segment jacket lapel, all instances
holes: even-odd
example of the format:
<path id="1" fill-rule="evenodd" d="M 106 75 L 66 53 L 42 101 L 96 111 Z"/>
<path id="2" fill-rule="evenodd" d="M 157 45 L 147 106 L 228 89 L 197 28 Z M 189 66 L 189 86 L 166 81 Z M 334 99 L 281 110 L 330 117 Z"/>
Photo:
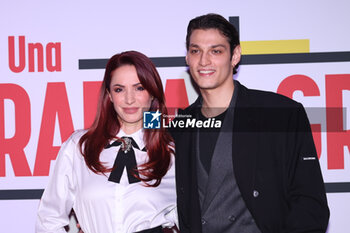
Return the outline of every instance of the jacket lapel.
<path id="1" fill-rule="evenodd" d="M 226 145 L 227 146 L 231 147 L 231 142 L 230 137 L 226 134 L 230 134 L 227 132 L 223 132 L 219 134 L 218 142 L 215 147 L 214 154 L 212 160 L 207 186 L 206 193 L 203 204 L 202 209 L 202 215 L 204 215 L 210 204 L 217 193 L 220 189 L 225 178 L 229 171 L 232 162 L 228 162 L 227 159 L 232 160 L 229 156 L 222 156 L 228 152 Z"/>

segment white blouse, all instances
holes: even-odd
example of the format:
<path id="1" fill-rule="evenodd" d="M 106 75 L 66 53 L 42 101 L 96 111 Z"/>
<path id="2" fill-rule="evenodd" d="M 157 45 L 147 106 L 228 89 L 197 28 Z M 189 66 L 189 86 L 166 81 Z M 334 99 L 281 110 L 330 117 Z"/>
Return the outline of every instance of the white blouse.
<path id="1" fill-rule="evenodd" d="M 69 213 L 73 207 L 79 223 L 84 233 L 129 233 L 144 230 L 162 225 L 164 227 L 172 227 L 177 221 L 176 206 L 175 173 L 174 158 L 172 157 L 170 168 L 158 187 L 145 187 L 143 182 L 129 184 L 125 168 L 119 184 L 117 183 L 108 181 L 109 173 L 105 175 L 97 174 L 91 171 L 86 165 L 83 157 L 80 152 L 79 145 L 79 139 L 86 131 L 81 130 L 73 133 L 71 137 L 65 142 L 62 145 L 57 158 L 55 168 L 41 199 L 39 206 L 36 224 L 36 233 L 65 233 L 64 226 L 69 224 Z M 106 167 L 112 167 L 120 146 L 113 146 L 101 152 L 100 159 Z M 140 149 L 144 148 L 143 135 L 142 129 L 131 135 L 126 135 L 122 130 L 118 133 L 118 137 L 126 136 L 133 137 Z M 148 158 L 147 153 L 134 148 L 137 164 L 140 165 L 146 162 Z"/>

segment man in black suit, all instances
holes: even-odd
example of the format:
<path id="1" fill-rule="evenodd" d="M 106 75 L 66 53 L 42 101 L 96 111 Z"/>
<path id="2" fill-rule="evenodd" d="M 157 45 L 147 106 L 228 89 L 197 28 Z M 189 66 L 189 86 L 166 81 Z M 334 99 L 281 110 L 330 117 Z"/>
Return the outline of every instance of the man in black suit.
<path id="1" fill-rule="evenodd" d="M 200 94 L 197 101 L 179 114 L 190 115 L 197 120 L 206 121 L 209 117 L 222 122 L 221 129 L 197 128 L 176 130 L 173 134 L 176 146 L 176 170 L 179 224 L 181 233 L 229 233 L 236 232 L 240 233 L 325 232 L 328 224 L 329 214 L 322 176 L 308 120 L 304 109 L 301 104 L 278 94 L 248 89 L 232 79 L 241 57 L 241 51 L 237 30 L 221 15 L 209 14 L 192 19 L 188 25 L 186 41 L 187 51 L 186 61 L 193 79 L 199 88 Z"/>

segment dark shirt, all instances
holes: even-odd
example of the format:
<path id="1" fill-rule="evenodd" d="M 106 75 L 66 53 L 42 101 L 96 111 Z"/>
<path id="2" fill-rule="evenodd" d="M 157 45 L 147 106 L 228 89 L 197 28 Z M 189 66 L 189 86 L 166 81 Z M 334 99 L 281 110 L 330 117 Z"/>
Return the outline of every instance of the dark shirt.
<path id="1" fill-rule="evenodd" d="M 202 163 L 202 164 L 209 175 L 210 170 L 211 162 L 215 147 L 218 137 L 220 130 L 220 128 L 200 128 L 199 131 L 199 145 L 200 159 Z M 202 113 L 200 109 L 199 108 L 197 116 L 199 120 L 203 120 L 204 121 L 208 119 Z M 214 118 L 217 120 L 221 120 L 222 124 L 227 111 L 226 109 L 224 112 Z"/>

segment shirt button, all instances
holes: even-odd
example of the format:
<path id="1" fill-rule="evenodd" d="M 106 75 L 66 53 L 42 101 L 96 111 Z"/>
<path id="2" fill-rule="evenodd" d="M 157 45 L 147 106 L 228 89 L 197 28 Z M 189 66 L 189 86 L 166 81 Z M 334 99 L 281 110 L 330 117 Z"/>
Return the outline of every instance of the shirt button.
<path id="1" fill-rule="evenodd" d="M 234 222 L 236 219 L 237 218 L 233 215 L 231 215 L 228 217 L 229 221 Z"/>
<path id="2" fill-rule="evenodd" d="M 206 220 L 202 218 L 201 223 L 202 221 L 202 225 L 204 225 L 208 222 Z"/>
<path id="3" fill-rule="evenodd" d="M 255 198 L 259 196 L 259 192 L 256 190 L 254 190 L 253 193 L 253 197 L 255 197 Z"/>

